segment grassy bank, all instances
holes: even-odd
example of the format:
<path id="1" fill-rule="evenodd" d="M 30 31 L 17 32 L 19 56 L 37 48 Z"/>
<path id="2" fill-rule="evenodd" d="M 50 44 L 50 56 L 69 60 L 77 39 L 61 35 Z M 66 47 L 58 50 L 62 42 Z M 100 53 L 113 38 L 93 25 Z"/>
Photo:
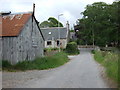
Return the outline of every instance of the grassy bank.
<path id="1" fill-rule="evenodd" d="M 118 61 L 119 59 L 120 61 L 119 54 L 117 53 L 105 51 L 95 51 L 94 53 L 94 57 L 96 61 L 103 65 L 105 67 L 107 76 L 114 80 L 116 82 L 120 84 L 120 78 L 119 80 L 120 76 L 120 73 L 118 73 L 118 64 L 120 64 Z"/>
<path id="2" fill-rule="evenodd" d="M 37 58 L 33 61 L 26 61 L 20 62 L 15 65 L 12 65 L 6 61 L 3 61 L 2 64 L 2 69 L 5 70 L 10 70 L 8 71 L 13 70 L 31 70 L 35 69 L 40 70 L 52 68 L 54 68 L 64 64 L 64 63 L 68 62 L 68 58 L 66 53 L 62 52 L 60 52 L 52 56 L 43 57 L 41 58 Z"/>

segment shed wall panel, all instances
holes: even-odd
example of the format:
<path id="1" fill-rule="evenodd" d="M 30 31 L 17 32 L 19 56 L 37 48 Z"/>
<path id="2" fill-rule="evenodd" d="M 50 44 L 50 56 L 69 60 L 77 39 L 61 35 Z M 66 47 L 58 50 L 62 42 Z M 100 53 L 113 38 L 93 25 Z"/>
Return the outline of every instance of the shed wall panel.
<path id="1" fill-rule="evenodd" d="M 3 47 L 2 54 L 2 60 L 7 60 L 12 64 L 16 64 L 18 62 L 26 60 L 33 60 L 37 57 L 39 57 L 43 56 L 44 42 L 44 41 L 39 30 L 37 25 L 34 19 L 33 20 L 32 22 L 32 17 L 31 17 L 24 27 L 22 31 L 19 35 L 18 37 L 3 37 L 2 40 L 2 49 Z"/>

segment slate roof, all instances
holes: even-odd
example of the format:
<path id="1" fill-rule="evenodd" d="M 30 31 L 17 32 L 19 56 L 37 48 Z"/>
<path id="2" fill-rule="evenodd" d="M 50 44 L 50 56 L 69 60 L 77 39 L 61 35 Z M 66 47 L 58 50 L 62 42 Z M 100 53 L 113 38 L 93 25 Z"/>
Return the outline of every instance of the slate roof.
<path id="1" fill-rule="evenodd" d="M 0 29 L 2 29 L 2 33 L 0 30 L 0 36 L 18 36 L 24 26 L 29 19 L 32 15 L 32 13 L 25 13 L 23 14 L 12 14 L 0 16 Z"/>
<path id="2" fill-rule="evenodd" d="M 53 27 L 49 28 L 41 28 L 41 30 L 45 39 L 46 40 L 50 40 L 54 39 L 55 40 L 59 39 L 59 35 L 57 34 L 59 34 L 58 29 L 58 27 Z M 66 39 L 67 37 L 67 28 L 63 27 L 59 27 L 60 33 L 60 39 Z"/>

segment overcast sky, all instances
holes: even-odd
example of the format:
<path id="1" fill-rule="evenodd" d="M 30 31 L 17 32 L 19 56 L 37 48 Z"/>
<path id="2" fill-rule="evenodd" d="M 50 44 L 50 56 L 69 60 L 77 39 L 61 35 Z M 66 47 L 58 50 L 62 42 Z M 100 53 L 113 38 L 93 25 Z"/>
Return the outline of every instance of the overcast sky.
<path id="1" fill-rule="evenodd" d="M 82 18 L 82 15 L 79 14 L 84 11 L 86 5 L 91 4 L 95 2 L 100 2 L 100 1 L 108 3 L 106 4 L 110 4 L 115 0 L 0 0 L 0 11 L 10 11 L 14 13 L 19 12 L 25 12 L 32 11 L 33 9 L 33 4 L 34 2 L 36 6 L 35 11 L 35 16 L 38 21 L 41 22 L 46 20 L 50 17 L 55 17 L 57 19 L 59 14 L 63 14 L 64 15 L 59 17 L 61 18 L 59 20 L 65 25 L 66 25 L 66 21 L 69 21 L 70 22 L 70 26 L 73 27 L 73 24 L 75 24 L 77 19 L 80 18 Z"/>

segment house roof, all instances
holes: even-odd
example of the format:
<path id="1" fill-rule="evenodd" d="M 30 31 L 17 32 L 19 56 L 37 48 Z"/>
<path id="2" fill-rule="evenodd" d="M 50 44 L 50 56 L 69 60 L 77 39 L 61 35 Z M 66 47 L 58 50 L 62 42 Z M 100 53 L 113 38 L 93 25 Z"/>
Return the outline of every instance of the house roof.
<path id="1" fill-rule="evenodd" d="M 0 16 L 0 28 L 2 28 L 2 32 L 0 32 L 0 36 L 18 36 L 24 26 L 29 19 L 32 15 L 32 13 L 25 13 L 23 14 L 13 14 Z"/>
<path id="2" fill-rule="evenodd" d="M 55 40 L 59 39 L 59 36 L 58 27 L 53 27 L 51 28 L 41 28 L 41 30 L 45 39 L 46 40 L 50 40 L 54 39 Z M 67 28 L 63 27 L 59 27 L 60 33 L 60 39 L 66 39 L 67 37 Z"/>

